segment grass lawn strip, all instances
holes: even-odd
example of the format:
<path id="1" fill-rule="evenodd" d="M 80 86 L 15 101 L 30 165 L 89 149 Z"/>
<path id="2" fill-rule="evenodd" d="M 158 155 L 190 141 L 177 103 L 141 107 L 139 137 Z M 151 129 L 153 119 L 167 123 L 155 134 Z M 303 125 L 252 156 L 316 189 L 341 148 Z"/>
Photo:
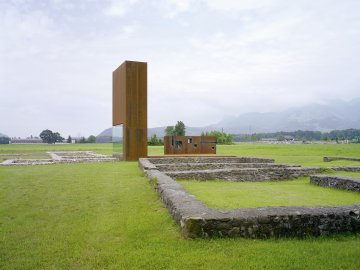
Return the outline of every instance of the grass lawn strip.
<path id="1" fill-rule="evenodd" d="M 305 177 L 299 179 L 287 181 L 246 182 L 208 181 L 181 180 L 179 182 L 183 187 L 202 201 L 211 208 L 220 209 L 251 208 L 273 206 L 328 206 L 360 204 L 360 195 L 349 191 L 331 189 L 313 185 L 309 183 L 309 177 Z"/>
<path id="2" fill-rule="evenodd" d="M 338 235 L 326 237 L 301 239 L 270 239 L 266 240 L 246 239 L 209 239 L 186 240 L 180 236 L 178 228 L 149 184 L 147 179 L 142 177 L 136 163 L 73 164 L 27 167 L 0 167 L 0 269 L 360 269 L 360 235 Z M 360 150 L 359 145 L 336 145 L 322 146 L 310 151 L 313 145 L 304 145 L 304 148 L 266 145 L 243 144 L 231 146 L 218 146 L 219 154 L 227 154 L 270 157 L 282 162 L 305 165 L 310 158 L 309 166 L 322 166 L 321 158 L 325 155 L 359 156 Z M 10 145 L 0 146 L 0 153 L 15 153 L 26 151 L 33 152 L 87 150 L 110 155 L 113 147 L 109 144 L 79 144 L 68 146 L 56 146 Z M 155 155 L 162 154 L 163 147 L 149 147 L 149 153 Z M 352 163 L 334 161 L 331 165 L 357 165 Z"/>

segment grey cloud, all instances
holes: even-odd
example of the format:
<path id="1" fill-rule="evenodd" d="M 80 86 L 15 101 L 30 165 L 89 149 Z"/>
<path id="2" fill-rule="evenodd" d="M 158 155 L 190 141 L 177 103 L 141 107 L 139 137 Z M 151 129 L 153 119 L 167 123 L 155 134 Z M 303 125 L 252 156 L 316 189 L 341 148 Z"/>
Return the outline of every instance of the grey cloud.
<path id="1" fill-rule="evenodd" d="M 206 1 L 184 1 L 181 5 L 171 1 L 127 1 L 123 13 L 118 16 L 105 16 L 104 11 L 121 2 L 115 1 L 91 1 L 85 4 L 72 1 L 45 1 L 40 5 L 38 1 L 0 3 L 0 93 L 0 132 L 18 136 L 35 135 L 45 128 L 52 128 L 59 131 L 64 135 L 81 133 L 86 136 L 101 131 L 111 125 L 111 73 L 124 60 L 148 61 L 149 65 L 149 126 L 157 126 L 170 124 L 177 120 L 184 120 L 188 126 L 197 126 L 211 124 L 221 119 L 225 115 L 237 115 L 250 111 L 274 111 L 335 98 L 348 99 L 359 97 L 360 56 L 357 48 L 360 41 L 360 1 L 222 1 L 210 0 Z"/>

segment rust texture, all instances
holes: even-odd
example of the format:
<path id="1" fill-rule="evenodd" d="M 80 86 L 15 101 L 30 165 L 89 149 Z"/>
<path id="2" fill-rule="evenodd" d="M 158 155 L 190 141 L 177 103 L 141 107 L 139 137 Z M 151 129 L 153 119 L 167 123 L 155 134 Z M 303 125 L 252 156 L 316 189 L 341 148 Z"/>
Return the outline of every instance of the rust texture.
<path id="1" fill-rule="evenodd" d="M 123 160 L 137 160 L 141 157 L 147 157 L 147 63 L 143 62 L 125 61 L 113 72 L 113 126 L 123 124 Z"/>
<path id="2" fill-rule="evenodd" d="M 216 136 L 164 136 L 164 155 L 179 154 L 216 154 Z"/>

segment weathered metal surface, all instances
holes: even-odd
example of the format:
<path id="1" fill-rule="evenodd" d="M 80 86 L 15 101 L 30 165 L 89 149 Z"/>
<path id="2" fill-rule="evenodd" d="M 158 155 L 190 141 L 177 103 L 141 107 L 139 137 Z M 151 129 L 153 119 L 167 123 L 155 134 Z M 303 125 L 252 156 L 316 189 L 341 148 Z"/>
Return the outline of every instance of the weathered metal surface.
<path id="1" fill-rule="evenodd" d="M 171 154 L 216 154 L 216 136 L 164 136 L 164 154 L 168 155 Z"/>
<path id="2" fill-rule="evenodd" d="M 147 157 L 147 63 L 141 62 L 126 61 L 113 72 L 113 126 L 123 124 L 123 160 L 138 160 L 139 157 Z"/>

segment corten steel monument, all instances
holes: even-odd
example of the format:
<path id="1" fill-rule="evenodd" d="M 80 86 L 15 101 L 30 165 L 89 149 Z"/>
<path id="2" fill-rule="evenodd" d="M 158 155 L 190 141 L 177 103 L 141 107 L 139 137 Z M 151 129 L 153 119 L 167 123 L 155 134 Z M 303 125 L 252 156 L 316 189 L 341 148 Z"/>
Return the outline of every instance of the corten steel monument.
<path id="1" fill-rule="evenodd" d="M 183 154 L 191 155 L 204 154 L 216 154 L 216 148 L 217 140 L 215 136 L 164 136 L 164 155 Z"/>
<path id="2" fill-rule="evenodd" d="M 118 138 L 122 138 L 122 150 L 121 148 L 121 144 L 114 144 L 114 155 L 117 151 L 123 160 L 134 161 L 141 157 L 147 157 L 147 63 L 143 62 L 125 61 L 113 72 L 113 131 L 117 129 L 117 134 Z"/>

